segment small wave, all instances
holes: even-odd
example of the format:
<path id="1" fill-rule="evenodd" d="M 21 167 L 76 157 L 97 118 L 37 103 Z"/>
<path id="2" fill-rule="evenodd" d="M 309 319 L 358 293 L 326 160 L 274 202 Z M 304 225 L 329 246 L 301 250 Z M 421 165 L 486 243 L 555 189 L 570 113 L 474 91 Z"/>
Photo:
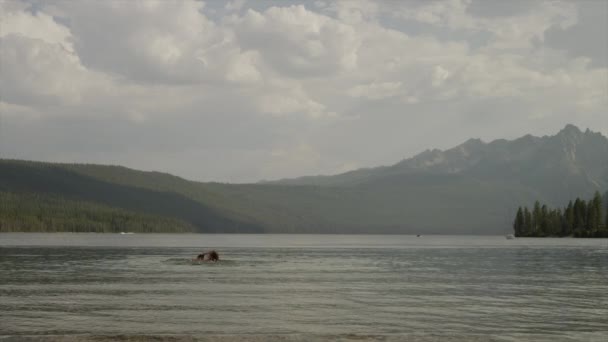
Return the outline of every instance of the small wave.
<path id="1" fill-rule="evenodd" d="M 141 342 L 145 341 L 166 342 L 179 342 L 183 341 L 192 342 L 239 342 L 243 341 L 254 342 L 303 342 L 328 341 L 351 342 L 381 341 L 390 342 L 402 342 L 406 341 L 427 342 L 445 341 L 456 342 L 500 342 L 523 341 L 553 342 L 558 341 L 571 342 L 583 340 L 594 342 L 604 341 L 605 336 L 601 334 L 589 333 L 582 333 L 575 336 L 559 336 L 551 334 L 544 335 L 540 334 L 527 335 L 523 334 L 511 335 L 492 335 L 470 334 L 461 335 L 429 334 L 299 334 L 249 334 L 225 335 L 221 334 L 201 335 L 80 335 L 58 335 L 0 336 L 1 342 L 28 341 L 45 342 L 49 341 L 68 342 L 93 342 L 118 341 Z"/>
<path id="2" fill-rule="evenodd" d="M 170 258 L 163 261 L 164 264 L 177 265 L 196 265 L 204 266 L 219 265 L 234 265 L 237 263 L 232 260 L 220 260 L 215 262 L 207 261 L 200 261 L 194 260 L 190 258 Z"/>
<path id="3" fill-rule="evenodd" d="M 178 265 L 189 264 L 193 262 L 192 259 L 182 258 L 171 258 L 161 261 L 166 264 L 173 264 Z"/>

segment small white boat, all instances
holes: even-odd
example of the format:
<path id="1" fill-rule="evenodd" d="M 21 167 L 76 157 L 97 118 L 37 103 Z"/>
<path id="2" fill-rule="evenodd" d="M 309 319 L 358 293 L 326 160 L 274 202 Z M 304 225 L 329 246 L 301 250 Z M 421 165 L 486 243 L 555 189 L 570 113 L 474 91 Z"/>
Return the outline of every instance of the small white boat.
<path id="1" fill-rule="evenodd" d="M 507 236 L 506 234 L 506 239 L 512 240 L 510 239 L 515 239 L 515 236 L 512 234 L 508 234 Z"/>
<path id="2" fill-rule="evenodd" d="M 135 233 L 132 232 L 122 232 L 119 234 L 124 235 L 130 235 Z"/>

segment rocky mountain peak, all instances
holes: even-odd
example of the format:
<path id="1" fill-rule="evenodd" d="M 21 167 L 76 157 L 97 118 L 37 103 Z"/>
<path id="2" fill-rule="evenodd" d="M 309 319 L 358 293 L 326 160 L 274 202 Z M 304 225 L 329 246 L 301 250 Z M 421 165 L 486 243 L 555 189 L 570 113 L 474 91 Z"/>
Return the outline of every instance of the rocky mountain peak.
<path id="1" fill-rule="evenodd" d="M 571 124 L 567 124 L 556 136 L 561 140 L 565 142 L 571 142 L 575 143 L 580 142 L 585 134 L 576 126 Z M 588 131 L 587 129 L 588 133 L 590 133 L 589 129 Z"/>

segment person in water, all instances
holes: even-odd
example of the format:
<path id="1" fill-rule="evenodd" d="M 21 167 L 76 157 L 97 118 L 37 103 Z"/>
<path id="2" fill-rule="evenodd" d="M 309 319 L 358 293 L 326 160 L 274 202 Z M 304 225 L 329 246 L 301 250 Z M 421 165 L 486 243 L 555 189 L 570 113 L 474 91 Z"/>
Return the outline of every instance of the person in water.
<path id="1" fill-rule="evenodd" d="M 193 260 L 200 261 L 213 261 L 215 262 L 219 260 L 219 256 L 217 252 L 214 250 L 210 250 L 212 251 L 204 252 L 198 255 L 196 259 Z"/>

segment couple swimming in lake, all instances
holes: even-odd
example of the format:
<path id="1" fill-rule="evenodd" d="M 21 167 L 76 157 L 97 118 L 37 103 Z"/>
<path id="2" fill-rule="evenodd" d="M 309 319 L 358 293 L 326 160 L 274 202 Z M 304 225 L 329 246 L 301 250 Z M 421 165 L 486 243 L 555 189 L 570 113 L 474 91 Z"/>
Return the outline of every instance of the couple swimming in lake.
<path id="1" fill-rule="evenodd" d="M 214 262 L 219 261 L 219 257 L 218 253 L 214 250 L 209 251 L 205 252 L 204 252 L 198 255 L 193 261 L 212 261 Z"/>

